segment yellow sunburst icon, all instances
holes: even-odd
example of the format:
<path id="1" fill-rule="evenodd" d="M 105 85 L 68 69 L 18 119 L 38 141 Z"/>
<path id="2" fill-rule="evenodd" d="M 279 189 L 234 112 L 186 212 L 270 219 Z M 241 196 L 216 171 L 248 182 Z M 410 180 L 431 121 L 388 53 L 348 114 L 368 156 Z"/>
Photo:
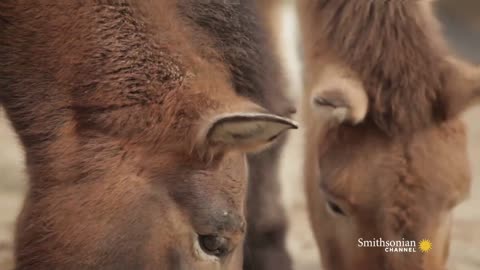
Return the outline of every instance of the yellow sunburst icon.
<path id="1" fill-rule="evenodd" d="M 429 252 L 432 248 L 432 242 L 430 240 L 424 239 L 419 242 L 419 247 L 420 251 L 425 252 L 423 253 Z"/>

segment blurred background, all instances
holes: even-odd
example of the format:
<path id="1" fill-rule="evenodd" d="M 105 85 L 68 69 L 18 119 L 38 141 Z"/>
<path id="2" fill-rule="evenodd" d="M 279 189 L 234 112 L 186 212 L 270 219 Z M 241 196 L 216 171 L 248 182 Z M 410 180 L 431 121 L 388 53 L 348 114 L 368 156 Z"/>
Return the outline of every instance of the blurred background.
<path id="1" fill-rule="evenodd" d="M 304 270 L 316 270 L 320 269 L 318 255 L 309 226 L 303 192 L 303 183 L 300 169 L 302 161 L 302 132 L 294 132 L 290 138 L 283 155 L 281 167 L 283 200 L 289 216 L 290 228 L 288 239 L 289 249 L 295 261 L 295 269 Z M 463 117 L 468 128 L 470 159 L 474 177 L 470 198 L 456 209 L 452 237 L 451 255 L 449 265 L 451 270 L 480 270 L 480 108 L 476 108 L 467 112 Z M 15 219 L 20 209 L 26 185 L 26 180 L 23 153 L 13 132 L 4 114 L 0 108 L 0 270 L 9 270 L 12 266 L 12 243 Z M 444 26 L 444 31 L 451 45 L 459 54 L 472 62 L 480 64 L 480 0 L 439 0 L 437 4 L 437 13 Z M 283 0 L 283 5 L 278 8 L 279 22 L 275 28 L 280 31 L 277 40 L 286 74 L 289 79 L 287 87 L 292 98 L 299 104 L 301 93 L 301 68 L 296 49 L 298 34 L 295 11 L 292 0 Z"/>

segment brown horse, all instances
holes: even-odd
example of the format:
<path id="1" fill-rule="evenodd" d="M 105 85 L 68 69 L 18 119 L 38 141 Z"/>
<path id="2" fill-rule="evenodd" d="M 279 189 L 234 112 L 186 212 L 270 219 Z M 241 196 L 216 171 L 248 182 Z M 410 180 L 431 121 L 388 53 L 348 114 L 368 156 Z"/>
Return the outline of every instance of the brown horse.
<path id="1" fill-rule="evenodd" d="M 448 254 L 452 209 L 467 196 L 471 182 L 464 127 L 459 118 L 459 114 L 480 99 L 480 69 L 463 62 L 453 55 L 444 41 L 437 21 L 433 14 L 431 0 L 410 1 L 366 0 L 301 0 L 299 6 L 302 29 L 305 72 L 304 118 L 306 127 L 305 181 L 311 221 L 325 268 L 337 270 L 367 269 L 372 270 L 444 270 Z M 424 239 L 429 240 L 434 248 L 427 253 L 421 253 L 418 243 Z M 387 241 L 403 250 L 388 249 Z"/>
<path id="2" fill-rule="evenodd" d="M 279 76 L 254 1 L 242 3 L 219 1 L 170 0 L 148 1 L 55 1 L 41 2 L 5 0 L 0 3 L 0 98 L 25 150 L 30 184 L 23 210 L 19 216 L 16 234 L 16 270 L 89 269 L 241 269 L 245 231 L 247 177 L 254 186 L 276 180 L 275 168 L 281 143 L 275 142 L 288 129 L 296 126 L 285 117 L 292 111 L 281 90 Z M 279 219 L 257 218 L 252 230 L 260 242 L 253 241 L 247 250 L 265 249 L 276 262 L 288 266 L 290 262 L 282 245 L 285 228 L 281 209 L 274 205 L 274 211 L 279 211 Z M 273 238 L 275 244 L 256 245 Z M 266 152 L 257 153 L 271 145 Z M 270 258 L 261 253 L 255 256 Z M 249 194 L 258 199 L 260 194 Z"/>

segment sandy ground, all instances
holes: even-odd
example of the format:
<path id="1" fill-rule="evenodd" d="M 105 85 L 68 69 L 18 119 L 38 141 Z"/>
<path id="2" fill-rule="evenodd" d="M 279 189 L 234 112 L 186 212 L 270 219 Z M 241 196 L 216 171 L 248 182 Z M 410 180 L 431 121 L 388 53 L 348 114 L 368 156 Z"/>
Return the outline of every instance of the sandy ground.
<path id="1" fill-rule="evenodd" d="M 305 209 L 305 200 L 303 194 L 303 184 L 301 176 L 302 148 L 302 135 L 300 131 L 292 133 L 284 153 L 281 166 L 281 170 L 283 190 L 283 198 L 290 220 L 290 229 L 288 237 L 289 249 L 295 261 L 295 269 L 306 270 L 320 269 L 319 260 Z M 472 169 L 475 177 L 470 198 L 456 209 L 452 240 L 450 264 L 450 269 L 457 270 L 480 270 L 480 128 L 480 108 L 467 112 L 464 117 L 469 129 L 470 151 Z M 6 270 L 11 269 L 12 241 L 15 218 L 20 208 L 25 186 L 25 180 L 23 160 L 24 158 L 13 133 L 8 123 L 0 112 L 0 270 Z M 300 91 L 299 64 L 294 54 L 294 38 L 296 33 L 293 14 L 291 9 L 285 9 L 284 31 L 281 36 L 284 47 L 284 59 L 287 64 L 286 69 L 291 78 L 289 86 L 293 99 L 298 101 Z M 466 54 L 470 55 L 467 46 L 460 46 Z M 480 52 L 477 56 L 480 61 Z"/>

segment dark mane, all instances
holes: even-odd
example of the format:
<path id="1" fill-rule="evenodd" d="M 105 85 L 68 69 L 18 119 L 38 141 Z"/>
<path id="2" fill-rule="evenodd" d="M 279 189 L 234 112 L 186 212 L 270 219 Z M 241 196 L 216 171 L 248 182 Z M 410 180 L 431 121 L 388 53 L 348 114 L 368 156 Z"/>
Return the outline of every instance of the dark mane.
<path id="1" fill-rule="evenodd" d="M 192 22 L 199 31 L 205 33 L 214 41 L 214 45 L 221 55 L 230 71 L 233 84 L 237 93 L 251 99 L 275 113 L 282 115 L 287 115 L 292 108 L 283 91 L 284 80 L 282 76 L 272 50 L 271 37 L 267 34 L 264 21 L 260 15 L 256 2 L 251 0 L 243 1 L 207 1 L 181 0 L 178 5 L 181 13 Z"/>

